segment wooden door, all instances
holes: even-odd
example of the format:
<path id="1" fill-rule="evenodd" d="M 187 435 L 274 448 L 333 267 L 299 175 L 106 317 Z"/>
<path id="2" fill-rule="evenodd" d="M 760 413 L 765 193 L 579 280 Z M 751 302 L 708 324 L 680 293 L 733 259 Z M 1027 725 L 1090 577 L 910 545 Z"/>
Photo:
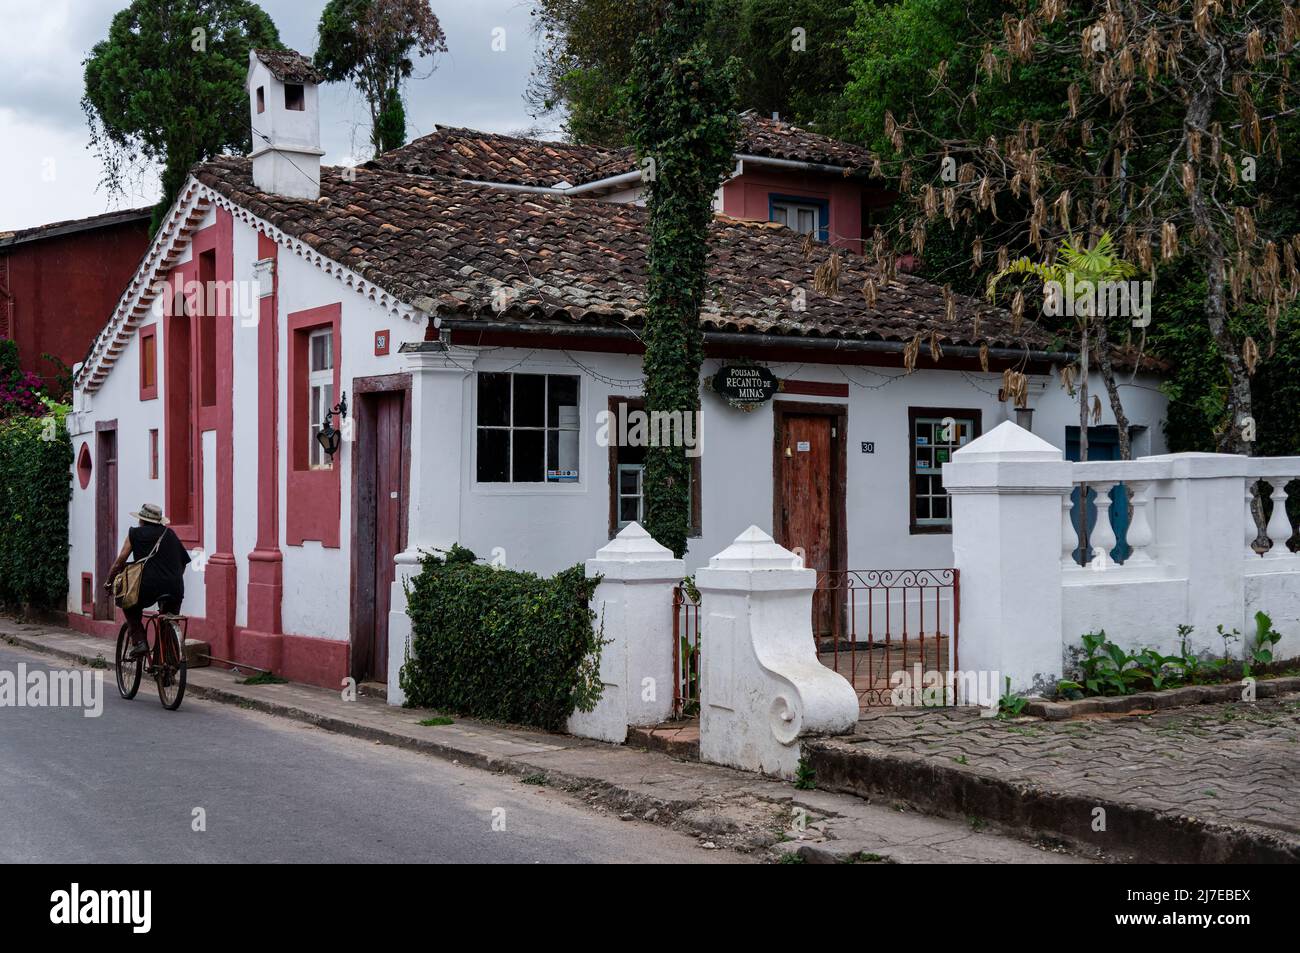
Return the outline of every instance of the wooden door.
<path id="1" fill-rule="evenodd" d="M 374 547 L 375 617 L 371 676 L 381 680 L 387 680 L 388 652 L 388 616 L 395 573 L 394 557 L 401 551 L 401 511 L 406 489 L 403 485 L 402 446 L 404 396 L 402 392 L 386 392 L 375 396 L 375 543 Z"/>
<path id="2" fill-rule="evenodd" d="M 776 540 L 784 547 L 803 554 L 805 567 L 818 570 L 818 593 L 814 596 L 813 623 L 817 636 L 833 632 L 833 607 L 836 601 L 826 588 L 834 582 L 826 577 L 830 571 L 841 569 L 839 540 L 842 521 L 842 488 L 840 484 L 839 444 L 843 439 L 839 417 L 825 413 L 802 413 L 796 410 L 778 411 L 776 514 Z"/>
<path id="3" fill-rule="evenodd" d="M 115 429 L 99 429 L 96 435 L 96 455 L 98 462 L 96 489 L 96 585 L 93 618 L 109 620 L 114 619 L 114 607 L 111 595 L 103 587 L 120 545 L 117 516 L 118 508 L 117 446 Z"/>
<path id="4" fill-rule="evenodd" d="M 402 531 L 406 497 L 405 390 L 377 391 L 357 393 L 356 432 L 353 457 L 354 475 L 354 506 L 353 563 L 354 571 L 352 675 L 359 680 L 387 681 L 388 647 L 388 614 L 391 602 L 391 586 L 395 577 L 394 559 L 404 546 Z"/>

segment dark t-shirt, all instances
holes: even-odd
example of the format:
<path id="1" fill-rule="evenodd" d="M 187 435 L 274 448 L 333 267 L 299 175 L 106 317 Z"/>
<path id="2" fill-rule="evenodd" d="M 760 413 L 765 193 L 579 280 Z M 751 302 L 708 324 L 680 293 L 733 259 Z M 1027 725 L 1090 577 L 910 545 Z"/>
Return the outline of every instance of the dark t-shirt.
<path id="1" fill-rule="evenodd" d="M 162 540 L 156 553 L 145 565 L 141 585 L 140 607 L 147 607 L 158 601 L 161 596 L 171 595 L 178 604 L 184 597 L 183 573 L 191 558 L 176 534 L 170 528 L 151 523 L 144 523 L 128 530 L 133 562 L 148 558 L 161 536 Z"/>

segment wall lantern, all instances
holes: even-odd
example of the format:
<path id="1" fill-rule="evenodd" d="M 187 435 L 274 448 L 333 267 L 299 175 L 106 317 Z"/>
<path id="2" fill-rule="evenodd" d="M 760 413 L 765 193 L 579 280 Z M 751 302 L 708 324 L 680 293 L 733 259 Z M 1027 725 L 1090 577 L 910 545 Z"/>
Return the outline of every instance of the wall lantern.
<path id="1" fill-rule="evenodd" d="M 331 458 L 338 452 L 342 433 L 331 425 L 331 417 L 346 418 L 348 413 L 348 406 L 345 391 L 337 405 L 327 412 L 317 435 L 317 439 L 325 453 Z"/>

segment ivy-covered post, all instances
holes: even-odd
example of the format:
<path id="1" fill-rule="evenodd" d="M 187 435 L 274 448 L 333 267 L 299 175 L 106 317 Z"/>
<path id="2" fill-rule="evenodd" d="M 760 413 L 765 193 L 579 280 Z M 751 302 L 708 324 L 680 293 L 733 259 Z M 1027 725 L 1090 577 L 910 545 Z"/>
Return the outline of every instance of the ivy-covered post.
<path id="1" fill-rule="evenodd" d="M 700 408 L 699 379 L 704 347 L 698 316 L 704 296 L 709 224 L 713 214 L 714 194 L 731 163 L 737 137 L 735 59 L 719 66 L 703 40 L 707 6 L 702 0 L 670 0 L 655 31 L 637 42 L 633 57 L 632 94 L 633 142 L 640 157 L 646 186 L 649 231 L 644 363 L 646 411 L 698 416 Z M 685 554 L 690 525 L 691 465 L 683 440 L 648 448 L 645 462 L 646 530 L 679 559 Z"/>

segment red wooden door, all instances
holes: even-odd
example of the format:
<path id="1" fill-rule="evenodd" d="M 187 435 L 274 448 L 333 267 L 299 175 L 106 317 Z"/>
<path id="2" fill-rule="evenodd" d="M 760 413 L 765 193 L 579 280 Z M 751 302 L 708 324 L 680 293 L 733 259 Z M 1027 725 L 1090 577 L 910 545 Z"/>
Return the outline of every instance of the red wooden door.
<path id="1" fill-rule="evenodd" d="M 818 592 L 814 595 L 813 621 L 815 634 L 822 635 L 832 631 L 832 600 L 824 590 L 827 583 L 827 571 L 835 568 L 833 521 L 835 517 L 835 500 L 832 462 L 834 417 L 788 413 L 783 416 L 778 451 L 778 512 L 777 541 L 787 548 L 803 554 L 805 567 L 818 570 Z"/>
<path id="2" fill-rule="evenodd" d="M 403 457 L 402 432 L 404 396 L 402 392 L 385 392 L 375 395 L 374 442 L 375 453 L 374 494 L 374 534 L 373 569 L 375 585 L 373 638 L 370 675 L 380 680 L 387 680 L 388 650 L 388 615 L 395 572 L 394 558 L 401 550 L 401 508 L 407 490 L 403 483 Z"/>
<path id="3" fill-rule="evenodd" d="M 114 607 L 111 595 L 103 587 L 121 542 L 118 536 L 118 494 L 116 429 L 106 429 L 96 432 L 96 447 L 99 466 L 96 487 L 96 587 L 94 605 L 94 618 L 110 620 L 114 618 Z"/>

